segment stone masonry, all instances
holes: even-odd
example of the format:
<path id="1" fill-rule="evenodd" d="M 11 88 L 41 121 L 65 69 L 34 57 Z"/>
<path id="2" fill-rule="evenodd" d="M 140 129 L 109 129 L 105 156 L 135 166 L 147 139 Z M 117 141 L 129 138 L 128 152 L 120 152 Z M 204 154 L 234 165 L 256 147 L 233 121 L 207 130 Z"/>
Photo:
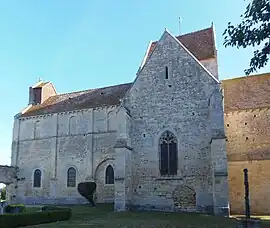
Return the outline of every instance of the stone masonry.
<path id="1" fill-rule="evenodd" d="M 227 165 L 225 145 L 225 138 L 221 89 L 220 84 L 217 79 L 212 76 L 169 32 L 165 31 L 149 58 L 138 73 L 133 85 L 124 98 L 123 105 L 128 110 L 131 117 L 128 131 L 130 135 L 133 160 L 132 161 L 132 183 L 122 185 L 123 197 L 132 208 L 151 210 L 168 210 L 209 211 L 214 210 L 216 214 L 221 213 L 220 208 L 228 206 L 227 189 Z M 159 138 L 165 130 L 173 132 L 178 141 L 178 155 L 179 159 L 177 176 L 162 177 L 159 172 Z M 193 202 L 186 206 L 182 206 L 184 201 L 176 201 L 182 197 L 173 195 L 179 188 L 186 191 L 188 201 Z M 119 207 L 120 199 L 116 198 L 114 206 Z M 165 70 L 168 66 L 169 76 L 165 79 Z M 133 189 L 133 193 L 126 196 L 127 189 Z M 189 196 L 194 195 L 197 197 L 190 201 Z M 128 180 L 129 176 L 124 176 L 124 182 Z M 116 163 L 120 160 L 125 159 L 117 157 Z M 122 151 L 123 156 L 127 155 Z"/>
<path id="2" fill-rule="evenodd" d="M 110 163 L 113 167 L 114 153 L 113 146 L 116 139 L 116 132 L 114 120 L 114 107 L 92 110 L 84 110 L 27 118 L 22 118 L 15 121 L 14 127 L 18 126 L 20 128 L 19 141 L 16 142 L 16 134 L 13 142 L 18 146 L 13 150 L 12 165 L 20 166 L 20 175 L 26 179 L 18 184 L 17 197 L 18 201 L 30 204 L 35 203 L 78 203 L 85 202 L 83 198 L 78 194 L 76 187 L 67 187 L 67 179 L 66 175 L 68 168 L 73 167 L 76 169 L 76 183 L 88 180 L 93 180 L 97 181 L 98 202 L 112 202 L 114 198 L 114 186 L 104 185 L 104 170 Z M 42 184 L 41 188 L 33 188 L 33 173 L 36 168 L 42 170 Z M 108 116 L 111 117 L 107 122 Z"/>
<path id="3" fill-rule="evenodd" d="M 270 74 L 265 74 L 219 81 L 214 29 L 213 27 L 176 37 L 165 31 L 160 40 L 149 44 L 144 58 L 133 83 L 119 85 L 64 94 L 57 94 L 56 89 L 51 82 L 40 82 L 29 88 L 29 105 L 14 117 L 12 145 L 11 167 L 0 166 L 0 182 L 8 184 L 8 197 L 11 202 L 34 204 L 47 203 L 64 204 L 87 203 L 77 192 L 77 183 L 84 181 L 94 181 L 98 184 L 95 198 L 98 203 L 115 203 L 115 211 L 121 211 L 133 209 L 179 211 L 194 211 L 213 212 L 217 214 L 224 214 L 223 208 L 229 204 L 232 213 L 244 213 L 244 199 L 243 168 L 249 169 L 251 214 L 269 214 L 269 181 L 270 176 L 269 161 L 269 113 L 270 101 L 269 94 Z M 177 176 L 160 176 L 160 149 L 159 142 L 161 135 L 166 131 L 172 132 L 177 141 Z M 67 173 L 69 168 L 74 168 L 76 172 L 76 187 L 67 187 Z M 110 165 L 114 168 L 114 183 L 107 184 L 106 168 Z M 37 169 L 41 171 L 41 187 L 34 187 L 34 173 Z"/>
<path id="4" fill-rule="evenodd" d="M 137 210 L 196 211 L 226 214 L 226 208 L 229 204 L 232 213 L 244 213 L 244 195 L 243 168 L 249 168 L 251 214 L 269 214 L 269 181 L 270 176 L 269 161 L 269 113 L 270 101 L 269 94 L 270 74 L 265 74 L 219 81 L 214 28 L 210 28 L 179 36 L 174 36 L 165 30 L 159 41 L 150 42 L 138 71 L 134 82 L 102 88 L 93 89 L 58 95 L 51 82 L 40 82 L 29 88 L 29 105 L 14 118 L 11 165 L 18 168 L 19 181 L 10 185 L 10 194 L 16 202 L 29 204 L 42 203 L 87 203 L 77 192 L 77 183 L 84 181 L 93 181 L 97 182 L 96 202 L 101 203 L 115 203 L 115 211 Z M 165 131 L 171 132 L 177 142 L 177 175 L 163 176 L 160 171 L 161 159 L 160 138 Z M 76 169 L 76 187 L 68 187 L 67 171 L 70 167 Z M 34 187 L 34 173 L 37 169 L 41 171 L 41 187 Z M 114 183 L 108 184 L 106 169 L 110 164 L 113 168 Z M 10 177 L 6 171 L 0 168 L 0 177 Z"/>
<path id="5" fill-rule="evenodd" d="M 228 169 L 229 193 L 231 212 L 239 214 L 244 212 L 244 182 L 243 169 L 247 168 L 249 172 L 249 180 L 250 196 L 251 214 L 270 214 L 270 196 L 269 192 L 270 186 L 270 160 L 270 130 L 269 126 L 270 120 L 270 99 L 269 95 L 270 89 L 270 74 L 262 74 L 253 76 L 230 79 L 222 81 L 224 90 L 225 122 L 225 128 L 227 139 L 226 145 L 227 147 Z"/>

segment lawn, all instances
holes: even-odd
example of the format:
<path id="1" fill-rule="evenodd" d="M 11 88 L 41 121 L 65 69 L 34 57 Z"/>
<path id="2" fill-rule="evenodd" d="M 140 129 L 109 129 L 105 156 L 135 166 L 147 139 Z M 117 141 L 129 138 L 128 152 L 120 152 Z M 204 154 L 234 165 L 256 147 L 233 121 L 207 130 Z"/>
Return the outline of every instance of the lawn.
<path id="1" fill-rule="evenodd" d="M 196 227 L 204 228 L 232 228 L 236 227 L 235 219 L 231 218 L 232 219 L 226 218 L 213 216 L 200 214 L 188 213 L 175 213 L 153 212 L 113 212 L 113 205 L 98 205 L 95 209 L 87 205 L 82 205 L 78 206 L 71 206 L 73 214 L 71 220 L 67 221 L 47 224 L 35 226 L 31 226 L 31 228 L 62 228 L 75 227 L 82 228 L 93 227 L 124 228 L 138 227 L 143 228 L 161 228 L 165 227 L 170 228 L 198 228 Z M 265 228 L 270 226 L 270 222 L 265 222 L 261 227 Z M 32 211 L 36 209 L 30 208 L 28 209 Z"/>

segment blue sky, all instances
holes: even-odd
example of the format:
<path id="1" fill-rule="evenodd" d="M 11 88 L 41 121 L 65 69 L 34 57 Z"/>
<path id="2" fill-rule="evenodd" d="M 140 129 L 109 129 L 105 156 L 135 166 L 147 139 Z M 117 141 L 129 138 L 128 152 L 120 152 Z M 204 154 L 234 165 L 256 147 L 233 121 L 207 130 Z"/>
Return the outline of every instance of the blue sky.
<path id="1" fill-rule="evenodd" d="M 253 49 L 240 50 L 233 48 L 225 49 L 222 45 L 223 41 L 222 34 L 227 25 L 228 21 L 238 22 L 247 2 L 243 0 L 228 0 L 224 1 L 210 0 L 199 1 L 195 0 L 150 0 L 146 1 L 138 0 L 134 1 L 86 0 L 75 1 L 67 0 L 49 0 L 43 1 L 29 0 L 23 1 L 1 1 L 0 14 L 0 66 L 1 87 L 0 94 L 2 98 L 0 117 L 0 164 L 10 164 L 10 156 L 12 136 L 13 116 L 28 104 L 28 87 L 36 83 L 39 77 L 53 82 L 58 93 L 68 92 L 128 82 L 133 81 L 136 72 L 142 59 L 149 41 L 159 39 L 166 27 L 174 35 L 179 35 L 178 17 L 182 16 L 181 34 L 209 27 L 214 21 L 217 42 L 220 79 L 242 76 L 252 54 Z M 270 71 L 269 65 L 259 72 Z"/>

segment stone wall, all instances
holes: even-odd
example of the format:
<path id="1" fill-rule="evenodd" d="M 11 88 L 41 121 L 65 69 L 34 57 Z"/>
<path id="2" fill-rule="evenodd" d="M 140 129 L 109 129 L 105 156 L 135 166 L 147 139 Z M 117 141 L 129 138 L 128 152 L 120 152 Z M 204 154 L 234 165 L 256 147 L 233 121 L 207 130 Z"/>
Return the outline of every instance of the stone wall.
<path id="1" fill-rule="evenodd" d="M 132 205 L 138 208 L 165 210 L 189 210 L 208 211 L 213 209 L 213 195 L 211 153 L 212 124 L 219 127 L 215 129 L 224 138 L 223 112 L 217 119 L 217 113 L 212 113 L 215 118 L 211 119 L 209 115 L 209 107 L 211 94 L 220 88 L 218 81 L 210 76 L 197 61 L 192 58 L 166 31 L 137 77 L 133 86 L 124 100 L 124 105 L 130 111 L 131 119 L 131 134 L 134 171 L 133 176 L 133 194 Z M 159 171 L 159 138 L 165 130 L 171 131 L 178 139 L 178 169 L 177 176 L 171 177 L 161 177 Z M 178 194 L 180 189 L 185 189 L 188 206 L 178 200 L 184 197 Z M 167 66 L 169 74 L 168 79 L 165 78 L 165 70 Z M 192 196 L 195 192 L 196 198 L 196 204 Z"/>
<path id="2" fill-rule="evenodd" d="M 225 123 L 227 140 L 228 162 L 230 202 L 232 213 L 244 213 L 244 190 L 243 169 L 246 168 L 249 170 L 250 192 L 251 214 L 269 214 L 270 210 L 270 198 L 269 189 L 270 170 L 269 166 L 270 162 L 269 160 L 270 156 L 270 144 L 269 140 L 270 136 L 270 130 L 269 126 L 270 120 L 270 108 L 263 108 L 259 109 L 245 109 L 247 110 L 229 112 L 225 114 Z"/>
<path id="3" fill-rule="evenodd" d="M 67 187 L 67 170 L 71 167 L 75 168 L 76 172 L 76 186 L 80 182 L 94 179 L 97 183 L 97 198 L 98 202 L 113 202 L 114 185 L 105 186 L 105 169 L 109 164 L 113 165 L 113 161 L 115 154 L 113 147 L 116 139 L 116 132 L 115 107 L 110 107 L 106 108 L 85 110 L 31 117 L 22 118 L 14 121 L 12 163 L 20 167 L 20 175 L 26 179 L 18 183 L 17 194 L 17 202 L 34 203 L 77 203 L 86 201 L 79 195 L 76 187 Z M 36 169 L 40 169 L 42 173 L 42 183 L 41 188 L 33 188 L 33 174 Z"/>
<path id="4" fill-rule="evenodd" d="M 210 72 L 218 79 L 219 78 L 218 71 L 218 67 L 217 58 L 211 58 L 213 59 L 200 60 L 200 61 L 205 68 Z"/>

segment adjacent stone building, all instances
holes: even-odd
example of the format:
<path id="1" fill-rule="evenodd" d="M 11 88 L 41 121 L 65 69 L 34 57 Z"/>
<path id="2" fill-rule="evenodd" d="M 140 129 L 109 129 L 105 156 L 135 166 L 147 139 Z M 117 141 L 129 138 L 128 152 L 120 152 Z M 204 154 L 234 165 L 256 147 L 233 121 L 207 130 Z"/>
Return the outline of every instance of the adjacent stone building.
<path id="1" fill-rule="evenodd" d="M 40 82 L 29 89 L 29 105 L 14 118 L 12 153 L 12 165 L 19 168 L 20 180 L 14 184 L 16 193 L 11 200 L 27 204 L 54 203 L 82 203 L 86 201 L 77 193 L 77 183 L 85 181 L 95 181 L 97 185 L 96 199 L 98 203 L 115 202 L 115 211 L 131 209 L 182 211 L 197 211 L 222 213 L 223 208 L 228 206 L 227 158 L 226 150 L 222 88 L 218 76 L 218 68 L 214 29 L 213 27 L 176 37 L 165 30 L 159 41 L 150 42 L 134 82 L 125 84 L 58 95 L 51 82 Z"/>
<path id="2" fill-rule="evenodd" d="M 228 174 L 230 206 L 232 213 L 244 213 L 245 206 L 244 203 L 244 180 L 243 169 L 247 168 L 249 172 L 250 204 L 252 214 L 270 214 L 270 167 L 270 125 L 270 73 L 267 74 L 263 74 L 245 77 L 223 80 L 222 85 L 224 90 L 225 126 L 227 141 Z"/>

